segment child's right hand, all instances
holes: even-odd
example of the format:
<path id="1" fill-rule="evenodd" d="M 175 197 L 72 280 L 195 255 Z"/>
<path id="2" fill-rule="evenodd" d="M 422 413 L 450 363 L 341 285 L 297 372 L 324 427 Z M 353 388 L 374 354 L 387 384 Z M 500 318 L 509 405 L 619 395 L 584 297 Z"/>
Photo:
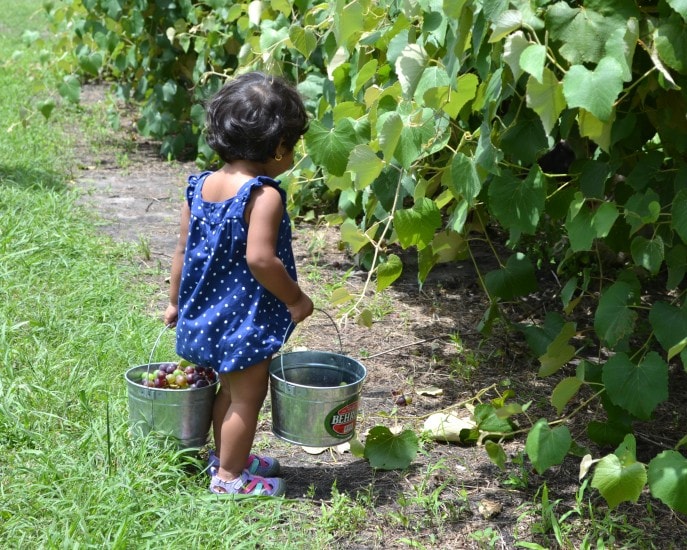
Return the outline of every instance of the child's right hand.
<path id="1" fill-rule="evenodd" d="M 309 296 L 302 291 L 299 298 L 294 304 L 287 304 L 287 307 L 291 316 L 293 323 L 297 324 L 302 321 L 313 313 L 314 307 L 313 303 Z"/>
<path id="2" fill-rule="evenodd" d="M 169 304 L 165 312 L 164 317 L 164 322 L 166 326 L 172 327 L 176 326 L 178 319 L 178 306 L 173 305 Z"/>

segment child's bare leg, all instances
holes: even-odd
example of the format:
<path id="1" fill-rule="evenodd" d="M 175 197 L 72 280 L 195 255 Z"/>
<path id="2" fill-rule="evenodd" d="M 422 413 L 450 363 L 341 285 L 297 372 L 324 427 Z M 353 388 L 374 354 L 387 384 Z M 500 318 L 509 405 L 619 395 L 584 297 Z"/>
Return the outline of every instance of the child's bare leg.
<path id="1" fill-rule="evenodd" d="M 221 384 L 227 381 L 231 395 L 231 401 L 221 426 L 219 453 L 220 465 L 218 472 L 219 478 L 228 481 L 239 477 L 244 469 L 253 443 L 257 426 L 258 415 L 267 393 L 269 359 L 243 370 L 221 375 Z"/>
<path id="2" fill-rule="evenodd" d="M 220 386 L 219 391 L 215 398 L 212 415 L 213 432 L 213 436 L 215 444 L 215 452 L 216 456 L 220 457 L 221 437 L 221 433 L 222 425 L 228 409 L 231 403 L 231 394 L 228 379 L 228 375 L 220 375 Z"/>

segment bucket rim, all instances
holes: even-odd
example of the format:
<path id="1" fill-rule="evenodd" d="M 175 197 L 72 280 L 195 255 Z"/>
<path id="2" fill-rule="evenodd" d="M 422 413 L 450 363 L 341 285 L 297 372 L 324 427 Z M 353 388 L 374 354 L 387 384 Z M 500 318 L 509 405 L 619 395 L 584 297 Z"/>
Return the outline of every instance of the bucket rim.
<path id="1" fill-rule="evenodd" d="M 188 387 L 184 388 L 157 388 L 144 386 L 129 376 L 134 370 L 144 368 L 150 370 L 150 367 L 157 365 L 169 363 L 170 362 L 159 362 L 155 363 L 143 364 L 131 367 L 124 372 L 124 377 L 129 386 L 136 388 L 140 388 L 141 390 L 159 392 L 171 392 L 178 393 L 183 392 L 206 391 L 210 388 L 215 388 L 219 383 L 219 379 L 218 379 L 206 386 L 199 388 L 192 388 Z"/>
<path id="2" fill-rule="evenodd" d="M 305 350 L 301 351 L 287 352 L 274 357 L 270 362 L 269 371 L 270 379 L 284 384 L 289 386 L 306 389 L 325 389 L 348 388 L 363 384 L 367 378 L 368 372 L 367 368 L 358 360 L 346 355 L 333 352 L 314 350 Z M 284 364 L 283 357 L 291 355 L 295 355 L 310 354 L 315 353 L 328 356 L 340 357 L 345 359 L 354 363 L 357 370 L 362 372 L 352 372 L 358 377 L 355 381 L 344 385 L 322 386 L 314 386 L 287 380 L 284 371 L 296 367 L 302 368 L 308 365 L 302 363 L 292 364 Z M 342 368 L 338 365 L 310 365 L 314 368 Z"/>

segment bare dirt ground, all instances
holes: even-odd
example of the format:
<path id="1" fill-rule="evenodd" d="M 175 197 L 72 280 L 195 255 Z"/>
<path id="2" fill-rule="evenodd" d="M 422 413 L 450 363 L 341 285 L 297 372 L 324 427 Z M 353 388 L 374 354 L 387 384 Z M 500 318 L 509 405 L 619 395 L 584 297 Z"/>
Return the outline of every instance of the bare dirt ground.
<path id="1" fill-rule="evenodd" d="M 502 444 L 510 460 L 504 472 L 491 462 L 483 447 L 425 441 L 412 465 L 405 471 L 374 470 L 366 460 L 330 449 L 314 455 L 274 437 L 266 404 L 265 421 L 260 424 L 256 444 L 281 460 L 289 498 L 312 499 L 314 515 L 335 507 L 342 495 L 366 504 L 369 514 L 362 518 L 337 507 L 339 525 L 355 525 L 356 538 L 343 537 L 338 548 L 517 548 L 518 542 L 537 543 L 544 548 L 559 548 L 540 488 L 545 483 L 556 518 L 576 508 L 575 493 L 578 489 L 579 458 L 571 457 L 541 477 L 527 463 L 517 464 L 525 445 L 524 434 Z M 426 416 L 446 408 L 466 417 L 462 403 L 475 403 L 480 392 L 485 403 L 512 388 L 519 403 L 532 401 L 529 422 L 541 416 L 556 417 L 547 402 L 553 385 L 536 378 L 536 366 L 518 337 L 498 327 L 493 338 L 485 342 L 475 329 L 487 305 L 472 267 L 467 263 L 438 268 L 420 292 L 411 266 L 394 287 L 367 301 L 376 315 L 372 329 L 349 322 L 339 327 L 344 353 L 363 362 L 368 369 L 357 428 L 361 441 L 372 426 L 410 428 L 420 434 Z M 99 229 L 118 240 L 139 243 L 142 276 L 151 278 L 161 290 L 150 306 L 151 314 L 160 316 L 166 304 L 167 273 L 178 230 L 178 212 L 187 175 L 198 170 L 192 163 L 167 162 L 158 158 L 156 145 L 141 138 L 129 127 L 94 145 L 76 141 L 80 169 L 74 181 L 84 193 L 83 200 L 97 210 L 103 221 Z M 624 504 L 611 513 L 595 490 L 588 487 L 581 500 L 583 519 L 573 512 L 563 524 L 567 548 L 581 548 L 586 536 L 590 548 L 687 548 L 687 527 L 684 520 L 645 493 L 637 505 Z M 325 302 L 331 287 L 343 281 L 351 293 L 362 289 L 366 274 L 356 271 L 351 258 L 338 247 L 338 229 L 322 225 L 297 223 L 294 243 L 301 283 L 321 307 L 335 313 Z M 336 331 L 327 318 L 317 313 L 297 330 L 297 343 L 312 349 L 340 351 Z M 682 416 L 666 406 L 666 435 L 679 427 Z M 529 311 L 518 315 L 540 315 L 547 304 L 544 292 L 541 302 L 531 301 Z M 86 89 L 85 108 L 102 98 L 103 88 Z M 413 397 L 408 406 L 395 405 L 397 391 Z M 441 388 L 441 396 L 419 395 L 418 390 L 429 387 Z M 569 424 L 574 436 L 583 438 L 584 422 Z M 595 505 L 593 518 L 586 504 L 591 500 Z M 662 441 L 660 434 L 653 433 L 653 443 Z M 684 404 L 684 390 L 675 399 Z M 477 262 L 489 262 L 487 253 Z"/>

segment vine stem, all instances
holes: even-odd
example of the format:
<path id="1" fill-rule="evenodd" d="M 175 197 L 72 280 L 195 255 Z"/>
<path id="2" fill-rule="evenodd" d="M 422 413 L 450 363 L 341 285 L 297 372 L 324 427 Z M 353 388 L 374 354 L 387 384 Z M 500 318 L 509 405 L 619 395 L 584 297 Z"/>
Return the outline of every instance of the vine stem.
<path id="1" fill-rule="evenodd" d="M 374 248 L 374 253 L 371 266 L 369 270 L 362 290 L 357 300 L 348 310 L 344 316 L 345 317 L 358 308 L 366 296 L 378 263 L 379 256 L 382 246 L 381 244 L 389 231 L 393 219 L 393 215 L 396 211 L 402 185 L 402 179 L 405 172 L 403 169 L 398 169 L 399 175 L 397 186 L 395 192 L 393 204 L 382 233 L 376 243 L 372 238 L 368 237 Z"/>

